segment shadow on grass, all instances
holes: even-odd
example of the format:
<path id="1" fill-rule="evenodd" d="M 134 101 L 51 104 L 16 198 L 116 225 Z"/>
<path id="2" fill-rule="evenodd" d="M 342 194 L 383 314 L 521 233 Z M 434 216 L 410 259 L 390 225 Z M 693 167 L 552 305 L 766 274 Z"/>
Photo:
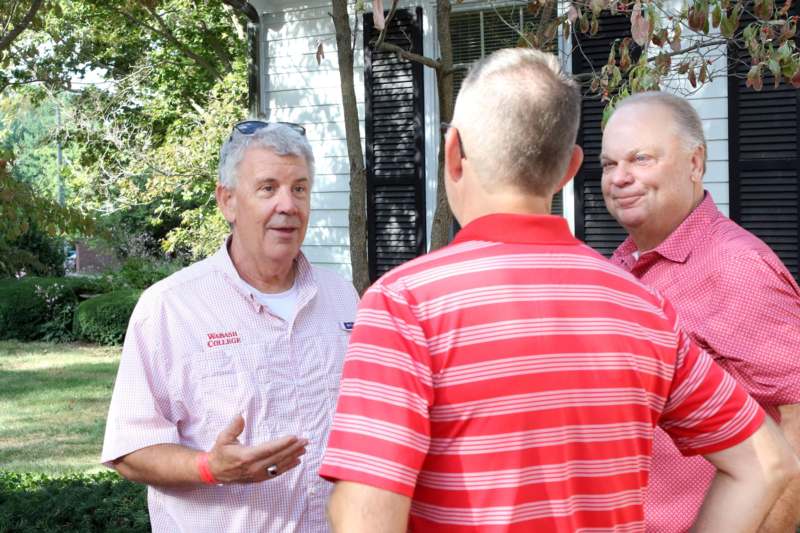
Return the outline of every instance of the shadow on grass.
<path id="1" fill-rule="evenodd" d="M 117 368 L 117 362 L 98 362 L 96 363 L 83 363 L 43 369 L 0 370 L 0 400 L 20 400 L 27 395 L 34 396 L 41 396 L 45 391 L 50 390 L 62 392 L 72 389 L 90 388 L 107 384 L 109 391 L 112 387 Z"/>

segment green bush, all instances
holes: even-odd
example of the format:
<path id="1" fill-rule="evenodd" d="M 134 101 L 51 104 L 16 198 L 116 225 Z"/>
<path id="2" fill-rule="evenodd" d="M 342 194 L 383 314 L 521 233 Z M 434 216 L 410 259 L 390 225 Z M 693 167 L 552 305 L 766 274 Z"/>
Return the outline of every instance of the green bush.
<path id="1" fill-rule="evenodd" d="M 57 478 L 40 474 L 0 472 L 0 531 L 10 533 L 57 531 L 104 532 L 108 531 L 143 532 L 150 531 L 149 519 L 147 511 L 145 486 L 126 481 L 114 472 L 104 472 L 90 475 L 78 474 Z"/>
<path id="2" fill-rule="evenodd" d="M 102 281 L 84 277 L 46 278 L 27 276 L 19 279 L 13 278 L 0 280 L 0 340 L 7 339 L 61 341 L 75 340 L 72 331 L 73 314 L 82 296 L 88 293 L 96 293 L 103 290 Z"/>
<path id="3" fill-rule="evenodd" d="M 5 240 L 0 234 L 0 276 L 13 276 L 21 272 L 37 276 L 64 276 L 65 249 L 65 243 L 62 238 L 52 237 L 38 228 L 36 224 L 32 224 L 25 233 L 10 241 Z"/>
<path id="4" fill-rule="evenodd" d="M 180 269 L 182 265 L 176 262 L 155 259 L 147 257 L 136 256 L 127 258 L 119 270 L 107 274 L 114 289 L 125 288 L 145 289 L 160 280 L 170 275 Z"/>
<path id="5" fill-rule="evenodd" d="M 79 337 L 101 344 L 118 344 L 122 342 L 131 314 L 142 291 L 138 289 L 121 289 L 94 297 L 81 303 L 75 313 L 73 331 Z"/>

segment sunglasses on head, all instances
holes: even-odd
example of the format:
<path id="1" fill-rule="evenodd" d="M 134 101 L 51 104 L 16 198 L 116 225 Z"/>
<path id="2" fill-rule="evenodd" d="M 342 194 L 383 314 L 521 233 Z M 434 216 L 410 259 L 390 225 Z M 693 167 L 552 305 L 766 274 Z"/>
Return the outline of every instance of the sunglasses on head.
<path id="1" fill-rule="evenodd" d="M 298 124 L 289 122 L 268 122 L 257 120 L 245 120 L 234 125 L 234 130 L 244 135 L 250 135 L 257 131 L 270 125 L 283 125 L 288 127 L 300 134 L 304 136 L 306 135 L 306 131 L 304 127 Z"/>

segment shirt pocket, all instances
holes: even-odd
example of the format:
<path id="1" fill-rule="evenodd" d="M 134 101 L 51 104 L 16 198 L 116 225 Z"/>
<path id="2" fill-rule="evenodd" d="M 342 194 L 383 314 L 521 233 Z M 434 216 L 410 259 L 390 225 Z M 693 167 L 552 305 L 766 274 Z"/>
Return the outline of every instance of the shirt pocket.
<path id="1" fill-rule="evenodd" d="M 236 415 L 241 414 L 245 419 L 245 428 L 239 439 L 242 444 L 252 445 L 296 433 L 298 412 L 297 391 L 292 375 L 288 353 L 269 343 L 261 343 L 225 348 L 222 353 L 203 354 L 199 359 L 203 363 L 198 365 L 198 386 L 209 424 L 222 424 L 218 431 L 227 426 Z"/>
<path id="2" fill-rule="evenodd" d="M 344 359 L 350 338 L 350 333 L 346 332 L 340 332 L 336 333 L 324 334 L 314 337 L 314 342 L 317 346 L 317 353 L 325 354 L 324 363 L 320 365 L 320 369 L 323 375 L 319 377 L 324 385 L 329 412 L 332 416 L 335 410 L 341 383 L 341 378 Z"/>
<path id="3" fill-rule="evenodd" d="M 237 367 L 224 350 L 216 350 L 212 352 L 200 352 L 193 356 L 191 373 L 193 377 L 195 402 L 190 408 L 208 431 L 217 434 L 230 424 L 234 417 L 242 412 L 241 391 L 245 388 L 242 380 L 247 377 L 237 370 Z"/>

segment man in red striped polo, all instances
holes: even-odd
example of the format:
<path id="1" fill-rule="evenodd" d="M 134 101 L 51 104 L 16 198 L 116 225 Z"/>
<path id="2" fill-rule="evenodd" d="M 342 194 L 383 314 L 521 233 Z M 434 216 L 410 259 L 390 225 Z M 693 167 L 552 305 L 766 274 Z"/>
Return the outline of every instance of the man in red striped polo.
<path id="1" fill-rule="evenodd" d="M 654 426 L 661 425 L 683 453 L 705 455 L 718 469 L 718 478 L 696 523 L 701 531 L 754 531 L 798 466 L 787 444 L 754 401 L 678 328 L 673 308 L 661 297 L 572 237 L 564 219 L 547 215 L 553 194 L 576 173 L 583 157 L 575 144 L 580 98 L 576 84 L 562 73 L 554 56 L 532 50 L 506 49 L 492 55 L 472 68 L 459 93 L 452 127 L 445 138 L 445 182 L 450 206 L 463 228 L 450 246 L 405 264 L 382 277 L 363 297 L 346 357 L 338 405 L 320 475 L 338 482 L 327 508 L 334 530 L 343 532 L 462 531 L 643 531 L 643 493 L 648 479 Z"/>

